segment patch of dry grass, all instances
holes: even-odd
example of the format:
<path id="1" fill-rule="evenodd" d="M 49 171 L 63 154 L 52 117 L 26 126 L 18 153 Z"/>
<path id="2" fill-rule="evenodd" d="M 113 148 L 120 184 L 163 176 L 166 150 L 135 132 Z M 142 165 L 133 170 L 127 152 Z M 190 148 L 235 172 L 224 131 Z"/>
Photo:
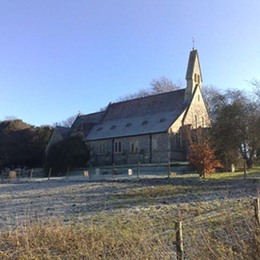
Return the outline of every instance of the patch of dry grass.
<path id="1" fill-rule="evenodd" d="M 46 223 L 41 222 L 19 225 L 17 229 L 9 232 L 2 232 L 0 236 L 0 259 L 170 259 L 172 254 L 169 249 L 156 234 L 147 221 L 139 219 L 122 219 L 118 216 L 114 216 L 102 221 L 98 223 L 80 224 L 73 225 L 64 223 L 57 221 Z"/>
<path id="2" fill-rule="evenodd" d="M 254 213 L 249 200 L 237 202 L 226 200 L 214 204 L 203 202 L 180 205 L 179 209 L 169 206 L 155 206 L 148 208 L 137 208 L 130 211 L 125 211 L 100 213 L 81 223 L 64 223 L 58 220 L 46 222 L 40 221 L 34 222 L 20 223 L 15 229 L 0 233 L 0 259 L 175 259 L 175 233 L 174 226 L 175 220 L 183 220 L 183 227 L 185 259 L 258 259 L 260 255 L 260 231 L 254 220 Z"/>

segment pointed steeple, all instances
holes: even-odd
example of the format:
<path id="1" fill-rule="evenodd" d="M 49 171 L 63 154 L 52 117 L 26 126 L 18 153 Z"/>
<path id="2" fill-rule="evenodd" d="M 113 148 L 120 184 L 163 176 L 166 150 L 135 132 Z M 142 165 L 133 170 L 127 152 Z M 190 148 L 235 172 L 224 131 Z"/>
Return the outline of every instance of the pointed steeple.
<path id="1" fill-rule="evenodd" d="M 202 74 L 201 72 L 199 59 L 198 52 L 196 49 L 194 49 L 190 52 L 187 70 L 186 75 L 186 85 L 184 101 L 186 102 L 190 100 L 191 99 L 195 89 L 198 85 L 201 89 L 202 78 Z"/>

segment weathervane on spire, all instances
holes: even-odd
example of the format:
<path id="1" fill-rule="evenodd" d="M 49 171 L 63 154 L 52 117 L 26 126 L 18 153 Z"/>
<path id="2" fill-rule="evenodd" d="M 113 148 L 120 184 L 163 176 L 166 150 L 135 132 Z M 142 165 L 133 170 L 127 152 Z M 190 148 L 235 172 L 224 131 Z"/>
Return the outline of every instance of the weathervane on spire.
<path id="1" fill-rule="evenodd" d="M 192 47 L 193 45 L 192 50 L 194 50 L 195 46 L 195 37 L 193 35 L 192 40 Z"/>

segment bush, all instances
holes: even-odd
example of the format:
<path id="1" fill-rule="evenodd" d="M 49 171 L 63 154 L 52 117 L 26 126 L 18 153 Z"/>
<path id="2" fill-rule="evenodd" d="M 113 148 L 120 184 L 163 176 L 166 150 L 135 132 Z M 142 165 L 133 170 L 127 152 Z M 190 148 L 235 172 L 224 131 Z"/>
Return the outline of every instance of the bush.
<path id="1" fill-rule="evenodd" d="M 89 149 L 83 141 L 78 137 L 71 137 L 61 141 L 51 146 L 47 154 L 44 169 L 47 174 L 50 168 L 52 169 L 52 174 L 56 175 L 59 173 L 64 173 L 70 168 L 80 167 L 84 167 L 90 158 L 90 154 Z"/>
<path id="2" fill-rule="evenodd" d="M 201 176 L 205 177 L 206 174 L 212 173 L 214 172 L 216 168 L 221 168 L 222 164 L 216 158 L 214 152 L 207 143 L 197 144 L 199 143 L 194 143 L 190 145 L 190 149 L 188 157 L 189 160 L 194 166 L 197 170 Z"/>

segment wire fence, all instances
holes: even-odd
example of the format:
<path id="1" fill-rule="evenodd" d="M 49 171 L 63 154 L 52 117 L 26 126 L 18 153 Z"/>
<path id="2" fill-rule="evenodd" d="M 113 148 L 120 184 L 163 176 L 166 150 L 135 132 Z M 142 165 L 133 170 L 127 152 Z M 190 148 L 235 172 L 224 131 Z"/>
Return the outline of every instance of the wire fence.
<path id="1" fill-rule="evenodd" d="M 44 172 L 42 168 L 30 169 L 20 169 L 20 168 L 11 170 L 9 169 L 2 170 L 1 175 L 1 182 L 7 181 L 24 179 L 43 178 L 45 177 L 49 179 L 58 177 L 62 178 L 66 177 L 68 179 L 97 180 L 120 179 L 128 179 L 151 178 L 169 178 L 174 176 L 179 175 L 190 173 L 194 173 L 194 171 L 190 164 L 183 162 L 168 162 L 170 163 L 150 164 L 143 164 L 139 163 L 135 165 L 121 166 L 107 166 L 87 168 L 73 169 L 67 169 L 66 173 L 54 174 L 51 167 L 48 172 Z"/>
<path id="2" fill-rule="evenodd" d="M 199 216 L 189 221 L 185 221 L 183 230 L 185 243 L 186 243 L 185 252 L 187 258 L 214 259 L 259 259 L 260 255 L 259 218 L 259 199 L 245 199 L 243 200 L 232 201 L 227 200 L 214 211 Z"/>

